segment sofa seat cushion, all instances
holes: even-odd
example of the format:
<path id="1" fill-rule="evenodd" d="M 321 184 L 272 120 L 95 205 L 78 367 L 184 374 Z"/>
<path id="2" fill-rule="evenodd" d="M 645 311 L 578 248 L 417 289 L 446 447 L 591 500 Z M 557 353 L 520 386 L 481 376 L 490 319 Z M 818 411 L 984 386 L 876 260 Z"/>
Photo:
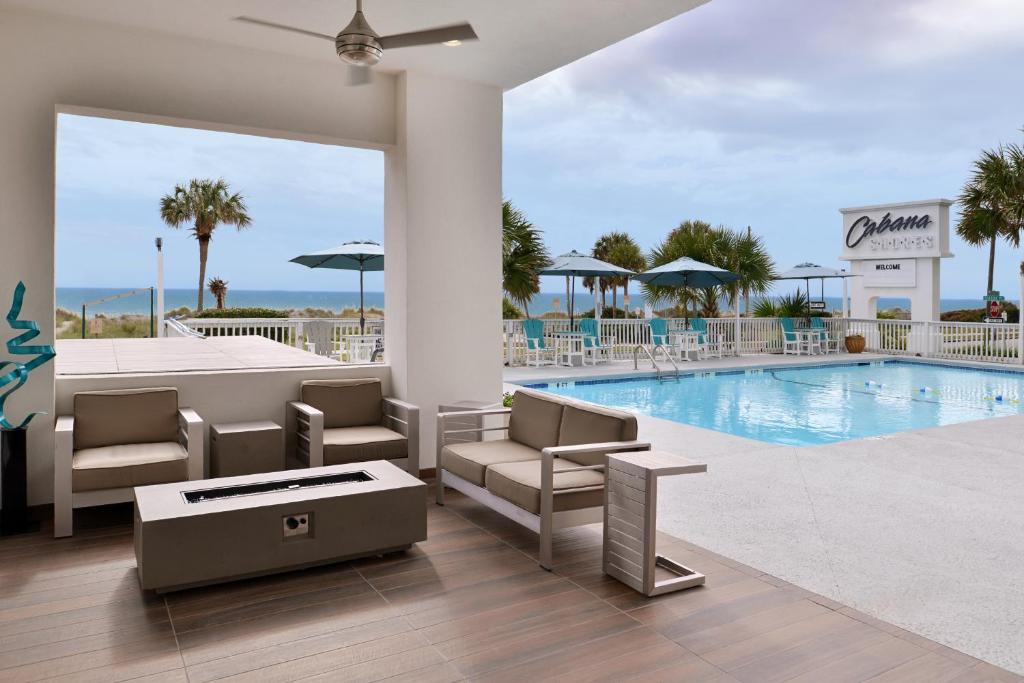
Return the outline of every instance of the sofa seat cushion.
<path id="1" fill-rule="evenodd" d="M 530 447 L 509 439 L 449 444 L 442 449 L 441 456 L 442 468 L 477 486 L 485 487 L 485 474 L 488 467 L 497 464 L 540 460 L 542 453 Z"/>
<path id="2" fill-rule="evenodd" d="M 562 418 L 563 404 L 559 398 L 537 391 L 522 389 L 516 391 L 509 419 L 508 438 L 539 451 L 545 448 L 558 445 L 559 430 Z"/>
<path id="3" fill-rule="evenodd" d="M 408 457 L 408 441 L 406 437 L 385 427 L 375 425 L 324 429 L 324 465 L 333 465 L 376 460 L 403 458 Z"/>
<path id="4" fill-rule="evenodd" d="M 498 464 L 488 467 L 485 478 L 488 491 L 534 514 L 540 514 L 541 460 L 536 461 Z M 604 477 L 601 472 L 590 470 L 559 473 L 560 470 L 580 466 L 572 461 L 554 458 L 554 512 L 602 506 L 604 501 Z M 592 486 L 600 487 L 593 490 L 580 490 Z"/>
<path id="5" fill-rule="evenodd" d="M 120 488 L 188 480 L 188 453 L 178 442 L 157 442 L 108 446 L 78 450 L 72 454 L 72 490 L 76 492 Z"/>
<path id="6" fill-rule="evenodd" d="M 637 422 L 634 415 L 621 411 L 588 404 L 573 405 L 565 405 L 560 425 L 558 445 L 563 446 L 635 440 L 637 436 Z M 580 464 L 587 465 L 605 464 L 605 453 L 588 453 L 567 457 Z"/>
<path id="7" fill-rule="evenodd" d="M 340 428 L 361 426 L 380 425 L 383 417 L 382 406 L 382 382 L 376 378 L 361 378 L 359 379 L 307 380 L 302 382 L 300 389 L 300 400 L 324 413 L 324 428 Z"/>

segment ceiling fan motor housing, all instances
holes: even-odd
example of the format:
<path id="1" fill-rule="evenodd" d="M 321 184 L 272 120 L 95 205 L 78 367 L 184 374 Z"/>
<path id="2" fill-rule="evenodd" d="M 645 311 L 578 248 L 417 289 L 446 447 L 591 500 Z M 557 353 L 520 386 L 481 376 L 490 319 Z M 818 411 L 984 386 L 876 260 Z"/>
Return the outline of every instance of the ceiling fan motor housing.
<path id="1" fill-rule="evenodd" d="M 357 11 L 351 22 L 336 36 L 335 43 L 337 54 L 344 62 L 358 66 L 373 66 L 379 62 L 383 53 L 383 49 L 378 39 L 378 35 L 369 25 L 361 11 Z"/>

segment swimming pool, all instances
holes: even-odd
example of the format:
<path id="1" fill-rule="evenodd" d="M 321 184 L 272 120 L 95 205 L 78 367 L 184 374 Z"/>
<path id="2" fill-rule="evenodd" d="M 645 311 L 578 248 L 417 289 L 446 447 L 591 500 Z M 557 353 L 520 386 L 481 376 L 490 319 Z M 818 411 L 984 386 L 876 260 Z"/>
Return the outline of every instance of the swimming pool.
<path id="1" fill-rule="evenodd" d="M 970 368 L 896 360 L 809 367 L 697 373 L 674 380 L 659 381 L 649 376 L 531 384 L 525 386 L 604 405 L 775 444 L 803 446 L 824 444 L 923 428 L 1024 413 L 1024 373 Z"/>

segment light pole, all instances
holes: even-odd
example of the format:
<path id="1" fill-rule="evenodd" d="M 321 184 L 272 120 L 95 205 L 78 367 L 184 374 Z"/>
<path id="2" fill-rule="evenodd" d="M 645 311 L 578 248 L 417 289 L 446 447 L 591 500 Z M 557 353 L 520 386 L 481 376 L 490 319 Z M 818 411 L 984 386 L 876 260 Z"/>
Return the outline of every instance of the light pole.
<path id="1" fill-rule="evenodd" d="M 164 268 L 163 261 L 162 240 L 161 236 L 154 239 L 157 252 L 157 293 L 156 310 L 157 328 L 156 333 L 157 337 L 165 337 L 164 318 L 165 303 L 164 294 Z"/>

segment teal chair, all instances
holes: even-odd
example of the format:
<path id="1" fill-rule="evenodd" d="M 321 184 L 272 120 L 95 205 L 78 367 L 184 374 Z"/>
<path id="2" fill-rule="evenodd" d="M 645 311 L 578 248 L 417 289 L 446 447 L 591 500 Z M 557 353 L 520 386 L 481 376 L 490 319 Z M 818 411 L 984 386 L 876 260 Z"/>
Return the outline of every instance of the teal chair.
<path id="1" fill-rule="evenodd" d="M 817 339 L 822 351 L 825 353 L 838 352 L 839 348 L 839 343 L 838 338 L 834 338 L 830 335 L 823 318 L 819 317 L 813 317 L 810 319 L 811 325 L 811 329 L 817 332 Z"/>
<path id="2" fill-rule="evenodd" d="M 670 346 L 669 339 L 668 324 L 666 319 L 654 318 L 648 321 L 651 332 L 652 346 L 663 346 L 667 348 Z"/>
<path id="3" fill-rule="evenodd" d="M 600 337 L 599 324 L 596 319 L 589 318 L 580 320 L 578 324 L 578 330 L 584 335 L 583 346 L 585 354 L 584 363 L 589 356 L 595 365 L 601 360 L 606 361 L 610 360 L 609 351 L 609 346 L 603 345 Z"/>
<path id="4" fill-rule="evenodd" d="M 801 344 L 795 328 L 795 324 L 793 318 L 780 318 L 780 323 L 783 335 L 784 354 L 794 354 L 799 355 L 801 352 Z"/>
<path id="5" fill-rule="evenodd" d="M 555 350 L 545 344 L 544 333 L 544 321 L 537 319 L 527 319 L 522 322 L 526 343 L 526 364 L 537 367 L 548 364 L 553 364 Z"/>
<path id="6" fill-rule="evenodd" d="M 721 338 L 716 335 L 712 336 L 708 332 L 706 319 L 701 318 L 695 318 L 690 320 L 690 326 L 692 330 L 699 333 L 697 338 L 698 346 L 698 356 L 702 356 L 706 357 L 715 356 L 719 358 L 723 357 Z"/>

